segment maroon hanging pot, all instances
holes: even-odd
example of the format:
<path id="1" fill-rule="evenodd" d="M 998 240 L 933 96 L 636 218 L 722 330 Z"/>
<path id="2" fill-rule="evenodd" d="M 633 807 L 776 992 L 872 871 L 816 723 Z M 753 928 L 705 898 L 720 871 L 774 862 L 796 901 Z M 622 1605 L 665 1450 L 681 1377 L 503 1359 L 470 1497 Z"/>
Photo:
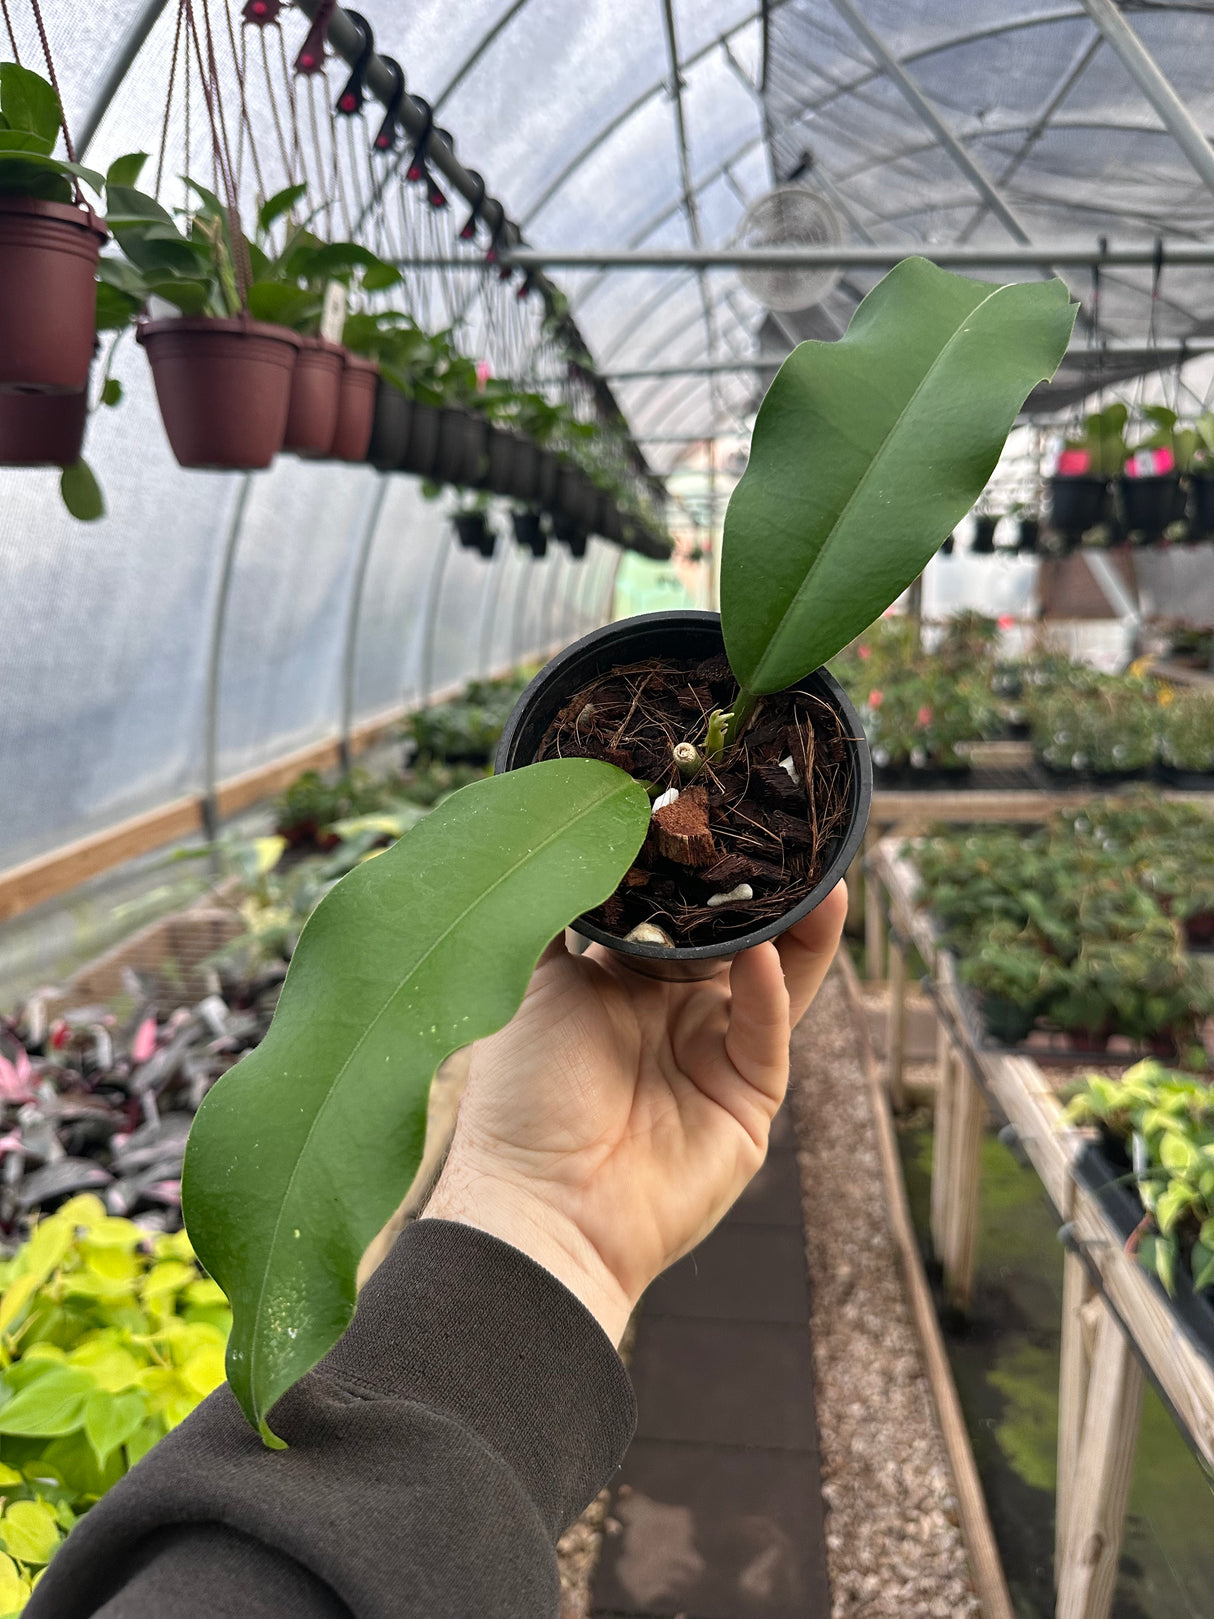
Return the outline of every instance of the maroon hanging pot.
<path id="1" fill-rule="evenodd" d="M 247 471 L 267 467 L 282 447 L 289 409 L 294 364 L 302 339 L 287 328 L 242 317 L 231 318 L 189 317 L 145 322 L 137 329 L 137 340 L 147 351 L 163 422 L 176 460 L 184 467 Z"/>
<path id="2" fill-rule="evenodd" d="M 334 459 L 350 462 L 365 460 L 370 442 L 374 422 L 376 395 L 379 377 L 376 363 L 347 351 L 344 355 L 344 366 L 342 372 L 337 423 L 330 453 Z"/>
<path id="3" fill-rule="evenodd" d="M 297 354 L 291 380 L 288 413 L 282 448 L 311 456 L 328 456 L 333 445 L 338 423 L 344 359 L 343 347 L 320 337 L 305 337 Z"/>
<path id="4" fill-rule="evenodd" d="M 87 416 L 87 391 L 72 394 L 0 394 L 0 466 L 70 466 L 80 460 Z"/>
<path id="5" fill-rule="evenodd" d="M 0 196 L 0 391 L 55 394 L 78 393 L 85 389 L 95 344 L 96 264 L 107 235 L 104 221 L 87 208 L 35 198 Z"/>

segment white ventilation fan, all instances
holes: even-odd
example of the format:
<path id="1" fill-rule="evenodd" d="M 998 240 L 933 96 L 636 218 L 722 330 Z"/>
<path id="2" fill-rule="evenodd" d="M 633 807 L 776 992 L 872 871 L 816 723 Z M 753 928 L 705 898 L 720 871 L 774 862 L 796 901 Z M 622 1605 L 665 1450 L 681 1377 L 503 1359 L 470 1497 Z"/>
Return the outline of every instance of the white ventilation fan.
<path id="1" fill-rule="evenodd" d="M 743 248 L 782 246 L 842 247 L 845 240 L 844 222 L 834 207 L 819 193 L 801 184 L 788 184 L 776 187 L 748 205 L 734 239 L 734 245 Z M 806 309 L 822 301 L 837 285 L 842 271 L 835 268 L 807 268 L 769 269 L 756 267 L 739 269 L 739 277 L 747 292 L 770 311 L 788 312 Z"/>

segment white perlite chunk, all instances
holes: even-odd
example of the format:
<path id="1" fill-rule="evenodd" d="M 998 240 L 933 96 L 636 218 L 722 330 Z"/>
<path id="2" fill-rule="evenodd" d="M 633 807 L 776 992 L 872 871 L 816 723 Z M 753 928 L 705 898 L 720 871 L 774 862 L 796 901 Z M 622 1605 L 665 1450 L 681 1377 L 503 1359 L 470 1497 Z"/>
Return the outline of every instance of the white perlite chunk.
<path id="1" fill-rule="evenodd" d="M 660 810 L 675 802 L 680 796 L 679 790 L 672 787 L 659 795 L 653 802 L 651 810 L 651 815 L 655 814 Z"/>
<path id="2" fill-rule="evenodd" d="M 801 780 L 794 763 L 792 756 L 790 755 L 779 762 L 780 767 L 786 772 L 793 783 L 799 785 Z"/>
<path id="3" fill-rule="evenodd" d="M 654 924 L 647 922 L 643 922 L 634 927 L 625 937 L 626 941 L 643 944 L 657 945 L 667 948 L 673 948 L 673 942 L 665 932 Z"/>
<path id="4" fill-rule="evenodd" d="M 727 892 L 718 893 L 709 897 L 706 902 L 709 907 L 717 907 L 737 902 L 753 899 L 753 891 L 750 884 L 744 882 Z"/>

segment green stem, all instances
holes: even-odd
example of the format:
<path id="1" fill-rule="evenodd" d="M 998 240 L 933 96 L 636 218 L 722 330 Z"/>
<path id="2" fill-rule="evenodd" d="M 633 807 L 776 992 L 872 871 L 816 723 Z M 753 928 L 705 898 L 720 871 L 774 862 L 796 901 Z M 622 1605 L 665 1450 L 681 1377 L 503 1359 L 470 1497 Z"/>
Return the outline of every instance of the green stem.
<path id="1" fill-rule="evenodd" d="M 732 708 L 732 714 L 726 738 L 726 746 L 735 745 L 741 738 L 759 699 L 760 694 L 752 692 L 741 686 Z"/>

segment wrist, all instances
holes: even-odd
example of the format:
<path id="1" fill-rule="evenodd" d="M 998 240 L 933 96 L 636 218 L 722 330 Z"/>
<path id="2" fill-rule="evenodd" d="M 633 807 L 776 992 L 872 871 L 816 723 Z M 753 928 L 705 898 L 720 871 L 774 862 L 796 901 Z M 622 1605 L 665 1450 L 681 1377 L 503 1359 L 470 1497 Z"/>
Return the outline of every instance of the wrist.
<path id="1" fill-rule="evenodd" d="M 637 1301 L 628 1294 L 576 1223 L 526 1186 L 490 1172 L 484 1172 L 450 1159 L 420 1218 L 437 1218 L 475 1227 L 523 1252 L 557 1278 L 593 1315 L 613 1344 L 618 1346 Z"/>

